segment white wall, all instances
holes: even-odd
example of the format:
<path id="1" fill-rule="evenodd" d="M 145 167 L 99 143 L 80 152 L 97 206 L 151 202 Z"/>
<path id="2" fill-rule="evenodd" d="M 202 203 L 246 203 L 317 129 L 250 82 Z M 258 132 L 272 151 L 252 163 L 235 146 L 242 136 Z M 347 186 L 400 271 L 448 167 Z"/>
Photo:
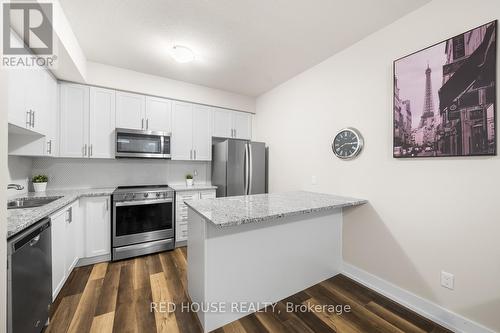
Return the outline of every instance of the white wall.
<path id="1" fill-rule="evenodd" d="M 194 177 L 196 183 L 210 183 L 210 162 L 198 162 L 134 159 L 80 159 L 58 158 L 33 158 L 32 174 L 46 174 L 49 178 L 48 189 L 113 187 L 121 185 L 173 184 L 178 183 L 184 183 L 185 175 L 189 173 L 194 174 L 195 169 L 198 175 Z"/>
<path id="2" fill-rule="evenodd" d="M 92 62 L 87 62 L 87 79 L 84 83 L 129 91 L 188 101 L 233 109 L 242 111 L 255 112 L 255 98 L 203 86 L 138 72 L 103 64 Z"/>
<path id="3" fill-rule="evenodd" d="M 267 142 L 270 147 L 270 191 L 305 189 L 355 196 L 368 199 L 371 204 L 347 210 L 344 222 L 344 257 L 345 261 L 405 289 L 495 330 L 500 331 L 500 157 L 408 159 L 392 159 L 392 64 L 393 60 L 500 17 L 500 6 L 498 0 L 467 1 L 435 0 L 267 93 L 257 98 L 256 139 Z M 336 131 L 346 126 L 354 126 L 363 133 L 366 143 L 364 152 L 354 161 L 341 161 L 332 154 L 330 146 Z M 455 274 L 456 289 L 452 291 L 442 288 L 439 281 L 441 269 Z M 310 184 L 313 174 L 318 178 L 318 185 Z"/>
<path id="4" fill-rule="evenodd" d="M 7 172 L 8 182 L 24 186 L 24 189 L 20 191 L 13 189 L 8 190 L 7 193 L 8 196 L 15 195 L 22 193 L 27 193 L 29 189 L 29 180 L 32 175 L 32 159 L 28 157 L 14 156 L 7 156 L 8 164 Z"/>

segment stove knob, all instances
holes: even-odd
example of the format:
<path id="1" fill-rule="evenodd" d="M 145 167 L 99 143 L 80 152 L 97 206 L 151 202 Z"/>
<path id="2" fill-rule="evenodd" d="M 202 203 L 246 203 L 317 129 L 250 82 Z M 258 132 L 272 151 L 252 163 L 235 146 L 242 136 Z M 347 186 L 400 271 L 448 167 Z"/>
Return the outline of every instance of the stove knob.
<path id="1" fill-rule="evenodd" d="M 144 198 L 147 198 L 149 195 L 149 193 L 144 193 Z"/>
<path id="2" fill-rule="evenodd" d="M 132 199 L 135 199 L 135 194 L 132 194 Z"/>
<path id="3" fill-rule="evenodd" d="M 159 198 L 161 194 L 160 192 L 157 192 L 156 195 L 157 198 Z"/>

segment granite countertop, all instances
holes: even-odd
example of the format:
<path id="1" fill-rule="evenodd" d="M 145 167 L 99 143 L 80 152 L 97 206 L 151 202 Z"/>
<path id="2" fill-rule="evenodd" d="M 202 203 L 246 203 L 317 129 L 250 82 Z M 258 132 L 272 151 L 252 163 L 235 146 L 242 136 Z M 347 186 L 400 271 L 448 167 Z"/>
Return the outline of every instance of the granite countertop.
<path id="1" fill-rule="evenodd" d="M 81 197 L 100 196 L 107 196 L 112 194 L 115 188 L 100 188 L 98 189 L 79 189 L 57 190 L 48 190 L 44 192 L 37 193 L 33 192 L 25 193 L 14 196 L 8 198 L 8 201 L 15 199 L 29 197 L 62 197 L 48 204 L 39 207 L 29 208 L 9 209 L 7 215 L 7 238 L 8 238 L 24 230 L 44 218 L 73 202 Z"/>
<path id="2" fill-rule="evenodd" d="M 290 192 L 229 197 L 222 198 L 185 201 L 185 204 L 194 210 L 207 220 L 213 223 L 218 227 L 225 227 L 258 222 L 270 221 L 290 216 L 330 210 L 339 208 L 359 205 L 367 203 L 366 200 L 334 195 L 303 191 L 297 191 L 295 192 Z"/>
<path id="3" fill-rule="evenodd" d="M 216 186 L 209 184 L 198 184 L 196 183 L 192 186 L 188 187 L 185 183 L 180 183 L 182 184 L 169 184 L 169 188 L 170 187 L 176 191 L 193 191 L 204 190 L 217 189 L 217 186 Z"/>

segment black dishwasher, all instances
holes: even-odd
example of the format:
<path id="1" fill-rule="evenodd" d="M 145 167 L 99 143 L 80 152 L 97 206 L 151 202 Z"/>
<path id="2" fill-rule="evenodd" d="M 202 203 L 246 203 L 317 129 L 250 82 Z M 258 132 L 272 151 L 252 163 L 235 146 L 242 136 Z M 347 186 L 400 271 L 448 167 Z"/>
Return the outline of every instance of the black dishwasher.
<path id="1" fill-rule="evenodd" d="M 8 304 L 7 308 L 8 314 L 8 333 L 40 333 L 48 319 L 50 305 L 52 301 L 52 271 L 51 248 L 51 225 L 49 219 L 45 219 L 8 240 L 8 287 L 7 292 Z"/>

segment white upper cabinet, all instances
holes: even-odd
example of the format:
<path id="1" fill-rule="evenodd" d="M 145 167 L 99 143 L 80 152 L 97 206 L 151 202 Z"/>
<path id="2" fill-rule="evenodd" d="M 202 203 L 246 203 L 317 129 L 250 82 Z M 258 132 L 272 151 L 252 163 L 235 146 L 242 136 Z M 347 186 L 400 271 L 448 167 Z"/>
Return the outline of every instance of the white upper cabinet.
<path id="1" fill-rule="evenodd" d="M 45 155 L 54 157 L 58 156 L 59 151 L 58 147 L 59 147 L 58 137 L 59 129 L 59 105 L 58 98 L 59 94 L 58 85 L 56 79 L 49 75 L 47 79 L 47 86 L 48 106 L 49 112 L 48 119 L 49 123 L 48 125 L 48 129 L 44 143 L 45 143 L 44 151 Z"/>
<path id="2" fill-rule="evenodd" d="M 89 97 L 90 89 L 88 86 L 66 83 L 61 83 L 60 86 L 60 149 L 60 157 L 87 157 L 89 152 L 88 149 L 88 133 L 89 111 Z"/>
<path id="3" fill-rule="evenodd" d="M 248 113 L 240 112 L 232 112 L 233 118 L 234 138 L 240 139 L 251 140 L 252 115 Z"/>
<path id="4" fill-rule="evenodd" d="M 9 123 L 22 127 L 22 121 L 27 126 L 26 120 L 31 120 L 30 131 L 37 129 L 44 132 L 44 136 L 36 135 L 27 135 L 14 132 L 9 134 L 8 151 L 9 155 L 32 156 L 58 156 L 58 150 L 57 141 L 59 120 L 58 119 L 58 100 L 57 102 L 58 90 L 57 81 L 46 71 L 41 71 L 40 73 L 43 80 L 43 84 L 35 89 L 43 90 L 43 97 L 40 101 L 39 113 L 25 113 L 25 119 L 16 119 L 15 113 L 9 111 Z M 17 73 L 12 74 L 16 74 L 11 78 L 15 81 L 9 83 L 9 91 L 13 90 L 14 98 L 18 98 L 22 95 L 21 91 L 29 91 L 24 87 L 16 86 L 16 79 Z M 9 99 L 9 105 L 14 105 L 18 104 L 15 99 Z M 35 127 L 33 126 L 33 118 Z"/>
<path id="5" fill-rule="evenodd" d="M 7 71 L 8 75 L 8 121 L 9 123 L 22 128 L 29 128 L 29 111 L 26 107 L 25 102 L 25 98 L 27 91 L 25 85 L 27 78 L 28 70 L 20 69 L 11 69 Z"/>
<path id="6" fill-rule="evenodd" d="M 190 103 L 173 101 L 172 118 L 171 152 L 172 160 L 193 160 L 193 104 Z"/>
<path id="7" fill-rule="evenodd" d="M 89 148 L 88 156 L 92 158 L 114 158 L 115 127 L 115 92 L 114 90 L 92 87 L 90 89 L 89 131 Z"/>
<path id="8" fill-rule="evenodd" d="M 144 130 L 146 129 L 145 108 L 145 103 L 146 97 L 143 95 L 131 93 L 121 92 L 116 92 L 116 127 L 121 128 Z"/>
<path id="9" fill-rule="evenodd" d="M 114 153 L 115 105 L 115 91 L 113 90 L 61 82 L 60 88 L 60 155 L 62 157 L 105 158 L 114 158 Z"/>
<path id="10" fill-rule="evenodd" d="M 193 160 L 206 161 L 211 161 L 211 155 L 212 137 L 211 133 L 212 117 L 212 111 L 210 107 L 199 105 L 194 105 L 193 108 Z"/>
<path id="11" fill-rule="evenodd" d="M 211 117 L 212 113 L 210 107 L 183 102 L 173 102 L 172 120 L 171 152 L 173 160 L 186 160 L 211 161 L 211 130 L 212 126 Z"/>
<path id="12" fill-rule="evenodd" d="M 233 128 L 233 121 L 232 112 L 227 110 L 222 109 L 214 108 L 213 115 L 213 136 L 215 137 L 228 138 L 232 138 Z"/>
<path id="13" fill-rule="evenodd" d="M 47 89 L 46 80 L 49 75 L 45 68 L 36 66 L 28 68 L 14 68 L 8 70 L 8 119 L 11 124 L 21 128 L 29 130 L 35 134 L 46 135 L 49 129 L 49 123 L 48 119 L 49 113 L 49 97 L 47 94 Z M 12 43 L 18 47 L 23 47 L 23 43 L 19 37 L 12 33 L 11 38 Z M 27 52 L 32 53 L 29 49 Z"/>
<path id="14" fill-rule="evenodd" d="M 171 134 L 172 128 L 172 101 L 167 99 L 146 96 L 145 117 L 145 130 L 166 132 Z"/>
<path id="15" fill-rule="evenodd" d="M 251 138 L 252 115 L 248 113 L 232 111 L 218 108 L 214 108 L 213 115 L 213 137 L 232 138 L 250 140 Z"/>

